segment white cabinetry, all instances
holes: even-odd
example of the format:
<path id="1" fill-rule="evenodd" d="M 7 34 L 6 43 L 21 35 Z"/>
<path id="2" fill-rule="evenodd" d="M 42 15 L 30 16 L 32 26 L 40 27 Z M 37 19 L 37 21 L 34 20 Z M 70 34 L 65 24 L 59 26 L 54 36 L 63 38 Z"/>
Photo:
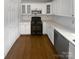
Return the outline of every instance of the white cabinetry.
<path id="1" fill-rule="evenodd" d="M 74 0 L 54 0 L 52 3 L 53 13 L 54 15 L 67 16 L 71 17 L 74 16 Z"/>
<path id="2" fill-rule="evenodd" d="M 46 3 L 46 15 L 52 15 L 52 3 Z"/>
<path id="3" fill-rule="evenodd" d="M 75 45 L 73 45 L 70 41 L 69 46 L 69 59 L 75 59 Z"/>
<path id="4" fill-rule="evenodd" d="M 52 15 L 52 3 L 22 3 L 21 6 L 21 11 L 22 15 L 32 15 L 32 11 L 36 11 L 35 10 L 39 11 L 40 9 L 41 13 L 40 15 L 44 14 L 42 15 Z M 37 15 L 38 15 L 38 14 L 37 13 Z"/>
<path id="5" fill-rule="evenodd" d="M 31 13 L 31 5 L 30 4 L 22 3 L 21 6 L 21 11 L 22 15 L 26 15 L 26 14 L 30 15 Z"/>
<path id="6" fill-rule="evenodd" d="M 20 34 L 30 34 L 31 30 L 30 27 L 31 29 L 30 24 L 30 22 L 22 22 L 24 23 L 20 23 L 19 26 L 19 30 Z"/>
<path id="7" fill-rule="evenodd" d="M 52 43 L 53 45 L 54 43 L 54 26 L 53 28 L 52 23 L 48 22 L 46 24 L 46 28 L 47 34 L 49 37 Z"/>
<path id="8" fill-rule="evenodd" d="M 43 22 L 43 34 L 44 34 L 48 33 L 46 31 L 46 22 Z"/>
<path id="9" fill-rule="evenodd" d="M 51 25 L 48 21 L 46 24 L 47 28 L 46 28 L 48 36 L 50 37 L 48 38 L 51 38 L 50 34 L 51 30 Z"/>
<path id="10" fill-rule="evenodd" d="M 21 12 L 22 14 L 26 14 L 26 6 L 27 5 L 23 4 L 21 6 Z"/>

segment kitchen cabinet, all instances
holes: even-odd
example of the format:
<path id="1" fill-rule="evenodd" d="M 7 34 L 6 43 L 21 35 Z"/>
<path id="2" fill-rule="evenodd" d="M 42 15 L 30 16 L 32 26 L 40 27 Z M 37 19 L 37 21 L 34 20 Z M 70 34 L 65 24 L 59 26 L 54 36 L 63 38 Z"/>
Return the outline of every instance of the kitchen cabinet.
<path id="1" fill-rule="evenodd" d="M 27 5 L 27 14 L 31 14 L 31 5 Z"/>
<path id="2" fill-rule="evenodd" d="M 24 23 L 20 23 L 19 26 L 19 30 L 20 34 L 31 34 L 30 31 L 31 33 L 31 29 L 30 25 L 31 27 L 30 22 L 22 22 Z"/>
<path id="3" fill-rule="evenodd" d="M 43 34 L 46 34 L 46 22 L 43 22 Z"/>
<path id="4" fill-rule="evenodd" d="M 75 45 L 70 42 L 69 43 L 69 59 L 75 59 Z"/>
<path id="5" fill-rule="evenodd" d="M 26 15 L 26 14 L 30 15 L 31 13 L 31 5 L 24 3 L 22 3 L 21 6 L 21 11 L 22 15 Z"/>
<path id="6" fill-rule="evenodd" d="M 46 31 L 49 38 L 52 43 L 53 45 L 54 43 L 54 29 L 53 25 L 49 22 L 47 22 L 46 25 Z"/>
<path id="7" fill-rule="evenodd" d="M 47 3 L 46 6 L 46 15 L 52 15 L 52 3 Z"/>
<path id="8" fill-rule="evenodd" d="M 50 5 L 47 5 L 47 14 L 50 14 Z"/>
<path id="9" fill-rule="evenodd" d="M 69 56 L 68 52 L 69 54 L 69 41 L 65 38 L 58 32 L 55 30 L 54 31 L 54 45 L 61 59 L 68 59 L 68 54 Z"/>
<path id="10" fill-rule="evenodd" d="M 53 1 L 52 2 L 53 14 L 56 15 L 63 16 L 74 17 L 74 0 L 55 0 Z"/>
<path id="11" fill-rule="evenodd" d="M 51 25 L 48 21 L 47 23 L 47 33 L 51 41 Z"/>
<path id="12" fill-rule="evenodd" d="M 26 6 L 27 5 L 23 4 L 21 6 L 21 12 L 22 14 L 26 14 Z"/>

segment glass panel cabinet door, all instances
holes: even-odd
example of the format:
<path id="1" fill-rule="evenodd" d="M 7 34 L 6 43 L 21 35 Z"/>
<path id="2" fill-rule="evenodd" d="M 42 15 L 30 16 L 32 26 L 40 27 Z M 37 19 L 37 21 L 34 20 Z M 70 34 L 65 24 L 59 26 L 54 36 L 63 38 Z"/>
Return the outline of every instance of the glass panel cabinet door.
<path id="1" fill-rule="evenodd" d="M 47 14 L 50 14 L 50 5 L 47 5 Z"/>
<path id="2" fill-rule="evenodd" d="M 25 14 L 26 13 L 25 6 L 26 5 L 22 5 L 22 14 Z"/>
<path id="3" fill-rule="evenodd" d="M 31 6 L 29 5 L 27 5 L 27 14 L 30 14 L 31 12 Z"/>

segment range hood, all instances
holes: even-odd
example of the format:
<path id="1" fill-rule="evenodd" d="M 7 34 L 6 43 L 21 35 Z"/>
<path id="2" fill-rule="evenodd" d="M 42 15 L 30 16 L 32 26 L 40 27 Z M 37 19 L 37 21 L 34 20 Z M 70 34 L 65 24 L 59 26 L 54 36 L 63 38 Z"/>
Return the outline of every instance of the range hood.
<path id="1" fill-rule="evenodd" d="M 53 0 L 21 0 L 22 3 L 30 2 L 33 3 L 31 2 L 36 3 L 42 3 L 43 1 L 43 3 L 47 2 L 51 2 Z"/>

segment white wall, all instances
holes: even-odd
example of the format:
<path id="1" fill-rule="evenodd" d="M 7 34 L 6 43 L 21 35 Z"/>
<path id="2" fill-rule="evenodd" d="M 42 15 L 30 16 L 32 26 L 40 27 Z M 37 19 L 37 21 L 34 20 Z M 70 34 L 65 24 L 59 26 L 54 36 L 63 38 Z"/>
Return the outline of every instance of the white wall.
<path id="1" fill-rule="evenodd" d="M 5 31 L 4 36 L 4 56 L 6 56 L 12 46 L 16 40 L 19 36 L 18 27 L 17 26 L 15 27 L 11 26 L 9 27 L 5 27 L 5 29 L 4 33 Z"/>
<path id="2" fill-rule="evenodd" d="M 18 27 L 20 16 L 20 12 L 19 14 L 20 10 L 19 11 L 20 8 L 19 7 L 20 3 L 19 5 L 20 1 L 21 0 L 5 0 L 4 3 L 4 56 L 6 56 L 8 52 L 16 40 L 19 36 L 20 35 L 18 31 Z"/>

